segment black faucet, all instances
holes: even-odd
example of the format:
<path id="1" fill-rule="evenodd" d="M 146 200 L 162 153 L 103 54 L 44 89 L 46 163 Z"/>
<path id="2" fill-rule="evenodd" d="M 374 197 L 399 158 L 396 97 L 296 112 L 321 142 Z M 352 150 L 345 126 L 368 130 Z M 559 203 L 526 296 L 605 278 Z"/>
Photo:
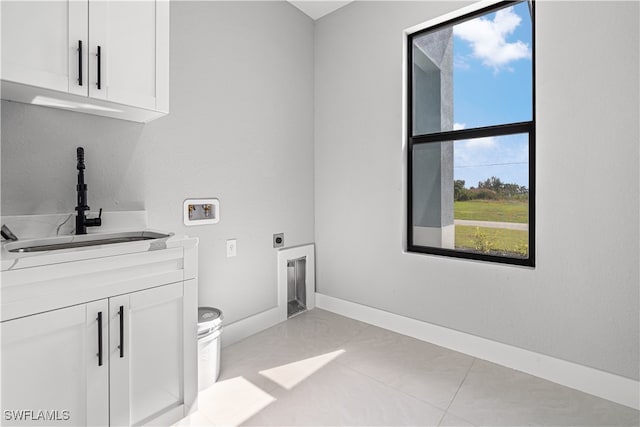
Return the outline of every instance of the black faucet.
<path id="1" fill-rule="evenodd" d="M 76 235 L 87 234 L 86 227 L 93 226 L 101 226 L 101 220 L 102 208 L 100 209 L 98 218 L 89 219 L 85 217 L 85 212 L 91 208 L 87 204 L 87 186 L 84 182 L 84 171 L 85 167 L 84 160 L 84 151 L 83 147 L 77 147 L 77 168 L 78 172 L 77 195 L 77 205 L 74 209 L 77 211 L 76 222 Z"/>

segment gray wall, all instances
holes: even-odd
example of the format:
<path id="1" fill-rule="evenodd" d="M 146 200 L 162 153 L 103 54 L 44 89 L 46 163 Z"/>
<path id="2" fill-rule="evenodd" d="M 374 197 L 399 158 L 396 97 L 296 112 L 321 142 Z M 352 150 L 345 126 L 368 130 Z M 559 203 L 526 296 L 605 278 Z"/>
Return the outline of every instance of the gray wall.
<path id="1" fill-rule="evenodd" d="M 537 268 L 530 269 L 402 253 L 404 220 L 402 176 L 402 29 L 458 8 L 459 4 L 444 2 L 417 3 L 357 2 L 316 22 L 314 67 L 313 23 L 293 7 L 283 2 L 172 2 L 171 115 L 144 125 L 12 103 L 2 102 L 2 214 L 69 212 L 74 208 L 75 146 L 86 147 L 90 206 L 107 210 L 148 209 L 151 226 L 200 236 L 200 303 L 220 307 L 231 322 L 275 306 L 276 300 L 276 261 L 270 234 L 285 231 L 288 245 L 307 243 L 316 238 L 318 288 L 320 292 L 638 379 L 639 243 L 638 4 L 538 2 L 538 177 Z M 218 225 L 183 228 L 181 210 L 183 198 L 212 196 L 220 198 L 222 220 Z M 225 258 L 225 239 L 238 237 L 238 257 Z M 313 85 L 315 71 L 315 211 L 314 204 Z"/>
<path id="2" fill-rule="evenodd" d="M 272 246 L 272 233 L 284 232 L 287 246 L 313 242 L 313 21 L 286 2 L 171 2 L 171 114 L 146 125 L 2 101 L 2 211 L 3 215 L 72 212 L 75 205 L 75 146 L 85 146 L 90 207 L 108 210 L 147 209 L 151 226 L 200 237 L 200 304 L 222 308 L 227 324 L 276 306 L 276 253 Z M 195 197 L 218 197 L 221 204 L 221 222 L 215 225 L 184 227 L 182 221 L 182 200 Z M 226 258 L 225 240 L 238 238 L 237 258 Z"/>
<path id="3" fill-rule="evenodd" d="M 317 289 L 321 293 L 411 317 L 629 377 L 639 379 L 639 143 L 639 3 L 537 2 L 537 268 L 531 269 L 401 252 L 404 223 L 402 128 L 402 30 L 460 7 L 452 3 L 355 2 L 316 22 L 315 173 L 317 268 Z"/>
<path id="4" fill-rule="evenodd" d="M 413 73 L 412 90 L 414 94 L 413 101 L 413 136 L 453 129 L 453 31 L 449 28 L 425 36 L 415 41 L 412 47 L 413 63 Z M 444 143 L 419 145 L 414 148 L 413 159 L 413 224 L 417 226 L 438 228 L 453 224 L 453 141 Z M 442 237 L 435 242 L 415 242 L 419 244 L 442 247 Z"/>

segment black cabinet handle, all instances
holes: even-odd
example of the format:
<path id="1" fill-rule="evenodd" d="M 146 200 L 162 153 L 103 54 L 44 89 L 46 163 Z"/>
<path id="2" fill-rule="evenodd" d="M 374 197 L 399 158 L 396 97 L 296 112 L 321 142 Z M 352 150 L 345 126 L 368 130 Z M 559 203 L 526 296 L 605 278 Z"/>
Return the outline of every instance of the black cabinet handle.
<path id="1" fill-rule="evenodd" d="M 97 55 L 96 53 L 97 61 L 97 89 L 100 90 L 101 88 L 101 47 L 97 45 Z"/>
<path id="2" fill-rule="evenodd" d="M 119 344 L 120 358 L 124 358 L 124 307 L 121 305 L 119 309 L 119 318 L 120 322 L 119 324 L 120 342 Z"/>
<path id="3" fill-rule="evenodd" d="M 102 312 L 99 312 L 97 317 L 98 329 L 98 354 L 97 352 L 98 360 L 98 366 L 102 366 L 103 362 L 103 358 L 102 357 L 103 353 L 102 336 Z"/>
<path id="4" fill-rule="evenodd" d="M 82 40 L 78 40 L 78 82 L 79 86 L 83 86 L 83 82 L 82 69 L 83 69 L 82 64 Z"/>

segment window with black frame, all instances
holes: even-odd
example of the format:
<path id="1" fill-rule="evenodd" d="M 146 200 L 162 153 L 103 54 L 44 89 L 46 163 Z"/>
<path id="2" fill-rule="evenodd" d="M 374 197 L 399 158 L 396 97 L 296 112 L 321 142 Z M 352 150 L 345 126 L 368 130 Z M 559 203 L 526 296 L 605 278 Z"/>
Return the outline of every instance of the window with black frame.
<path id="1" fill-rule="evenodd" d="M 408 214 L 407 251 L 530 266 L 534 266 L 535 198 L 535 166 L 534 3 L 529 1 L 516 2 L 501 2 L 408 35 L 407 117 L 408 143 Z"/>

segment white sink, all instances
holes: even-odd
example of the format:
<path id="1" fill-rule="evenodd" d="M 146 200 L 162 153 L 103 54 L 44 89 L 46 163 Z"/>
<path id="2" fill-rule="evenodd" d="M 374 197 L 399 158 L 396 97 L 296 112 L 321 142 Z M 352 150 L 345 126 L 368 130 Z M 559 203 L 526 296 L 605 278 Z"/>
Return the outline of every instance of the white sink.
<path id="1" fill-rule="evenodd" d="M 172 233 L 167 234 L 145 230 L 133 231 L 113 233 L 109 233 L 78 235 L 46 238 L 12 242 L 5 245 L 5 249 L 9 252 L 15 253 L 38 252 L 93 246 L 122 243 L 141 241 L 163 239 L 170 237 L 174 234 Z"/>

